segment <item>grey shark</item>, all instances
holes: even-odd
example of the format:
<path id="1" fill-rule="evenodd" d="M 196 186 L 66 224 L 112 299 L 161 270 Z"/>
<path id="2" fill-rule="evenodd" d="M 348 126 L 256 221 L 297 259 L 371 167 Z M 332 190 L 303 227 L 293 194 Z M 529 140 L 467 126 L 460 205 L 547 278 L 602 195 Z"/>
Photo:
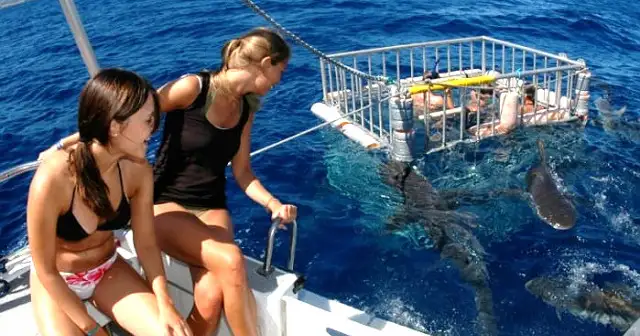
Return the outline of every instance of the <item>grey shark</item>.
<path id="1" fill-rule="evenodd" d="M 533 295 L 539 298 L 546 303 L 556 308 L 558 313 L 566 311 L 575 316 L 584 319 L 588 319 L 601 324 L 610 325 L 623 332 L 629 329 L 632 324 L 640 318 L 640 297 L 627 287 L 608 283 L 604 289 L 591 282 L 583 282 L 577 283 L 565 277 L 538 277 L 528 281 L 525 285 L 526 289 Z"/>
<path id="2" fill-rule="evenodd" d="M 618 122 L 619 123 L 622 116 L 626 111 L 626 105 L 615 111 L 610 102 L 607 94 L 603 97 L 599 97 L 594 103 L 599 113 L 599 118 L 598 122 L 602 124 L 603 128 L 608 131 L 612 130 L 617 127 Z"/>
<path id="3" fill-rule="evenodd" d="M 478 314 L 476 322 L 476 329 L 481 336 L 490 336 L 497 335 L 497 328 L 493 308 L 492 293 L 489 286 L 489 277 L 484 258 L 486 254 L 484 248 L 470 230 L 476 224 L 472 215 L 452 210 L 462 203 L 451 199 L 459 195 L 467 201 L 477 201 L 482 198 L 468 197 L 469 194 L 457 192 L 440 193 L 436 191 L 426 177 L 418 173 L 408 165 L 400 162 L 391 161 L 381 166 L 380 174 L 385 183 L 395 188 L 403 194 L 404 203 L 397 213 L 388 221 L 388 228 L 392 230 L 398 229 L 410 223 L 418 223 L 423 227 L 435 249 L 440 252 L 441 258 L 450 260 L 458 269 L 463 280 L 474 288 L 476 294 L 475 299 Z"/>
<path id="4" fill-rule="evenodd" d="M 531 194 L 538 216 L 548 224 L 556 229 L 565 230 L 572 228 L 575 224 L 576 220 L 576 210 L 570 199 L 558 189 L 550 173 L 550 169 L 546 163 L 546 159 L 543 142 L 539 139 L 537 142 L 540 158 L 540 162 L 532 167 L 527 173 L 526 178 L 527 191 Z"/>
<path id="5" fill-rule="evenodd" d="M 603 97 L 599 97 L 594 103 L 599 113 L 597 117 L 592 119 L 593 123 L 602 127 L 606 133 L 613 133 L 629 141 L 640 141 L 640 119 L 635 119 L 629 116 L 626 118 L 622 117 L 626 111 L 626 106 L 614 111 L 614 109 L 611 105 L 607 96 Z"/>

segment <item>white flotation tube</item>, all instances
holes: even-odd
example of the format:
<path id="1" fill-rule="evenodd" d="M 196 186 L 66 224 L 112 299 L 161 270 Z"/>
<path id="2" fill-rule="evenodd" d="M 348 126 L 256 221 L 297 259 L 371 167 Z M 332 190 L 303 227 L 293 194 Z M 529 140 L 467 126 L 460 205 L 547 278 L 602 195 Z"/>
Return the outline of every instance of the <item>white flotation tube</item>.
<path id="1" fill-rule="evenodd" d="M 327 122 L 332 121 L 331 125 L 352 140 L 358 143 L 367 149 L 380 148 L 380 142 L 363 129 L 358 125 L 354 124 L 346 118 L 341 117 L 341 115 L 335 107 L 331 107 L 323 103 L 316 103 L 312 105 L 311 110 L 317 117 Z"/>

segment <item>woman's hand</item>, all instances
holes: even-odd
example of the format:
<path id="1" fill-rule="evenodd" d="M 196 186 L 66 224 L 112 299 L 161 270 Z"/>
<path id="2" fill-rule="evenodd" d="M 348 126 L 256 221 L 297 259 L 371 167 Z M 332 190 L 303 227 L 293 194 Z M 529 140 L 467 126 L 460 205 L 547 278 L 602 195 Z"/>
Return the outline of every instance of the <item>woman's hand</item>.
<path id="1" fill-rule="evenodd" d="M 53 146 L 52 146 L 46 150 L 43 151 L 39 153 L 38 160 L 40 161 L 45 160 L 49 157 L 54 153 L 59 150 L 57 146 L 55 145 Z"/>
<path id="2" fill-rule="evenodd" d="M 96 333 L 92 334 L 95 336 L 111 336 L 111 334 L 107 329 L 103 327 L 99 327 L 96 332 Z"/>
<path id="3" fill-rule="evenodd" d="M 105 327 L 103 327 L 96 323 L 96 325 L 91 330 L 85 331 L 83 332 L 90 336 L 111 336 L 111 332 Z"/>
<path id="4" fill-rule="evenodd" d="M 163 336 L 194 336 L 185 320 L 181 316 L 176 310 L 172 302 L 166 302 L 160 304 L 159 309 L 160 321 L 163 332 Z"/>
<path id="5" fill-rule="evenodd" d="M 269 208 L 272 213 L 272 219 L 279 218 L 282 220 L 282 224 L 288 224 L 292 222 L 296 219 L 297 215 L 297 208 L 295 205 L 287 204 L 282 204 L 278 199 L 274 199 L 269 202 Z M 281 225 L 280 228 L 285 226 Z"/>

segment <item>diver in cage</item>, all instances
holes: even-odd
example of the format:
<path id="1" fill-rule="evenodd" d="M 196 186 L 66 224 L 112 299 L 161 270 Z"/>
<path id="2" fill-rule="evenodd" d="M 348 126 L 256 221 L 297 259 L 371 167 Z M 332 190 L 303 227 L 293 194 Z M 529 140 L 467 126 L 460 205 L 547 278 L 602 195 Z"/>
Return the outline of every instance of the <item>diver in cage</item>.
<path id="1" fill-rule="evenodd" d="M 527 85 L 524 90 L 523 105 L 521 108 L 521 113 L 530 113 L 534 111 L 535 105 L 535 101 L 536 89 L 535 85 Z M 544 109 L 544 107 L 539 105 L 538 104 L 537 109 L 538 110 Z"/>
<path id="2" fill-rule="evenodd" d="M 434 112 L 441 111 L 443 106 L 445 103 L 445 98 L 442 96 L 429 91 L 427 92 L 414 94 L 412 95 L 414 112 L 415 118 L 424 114 L 425 96 L 428 103 L 429 112 Z M 446 106 L 447 109 L 453 109 L 455 105 L 452 97 L 451 88 L 445 88 Z M 423 80 L 430 80 L 434 79 L 439 78 L 438 72 L 432 71 L 425 71 L 423 75 Z"/>
<path id="3" fill-rule="evenodd" d="M 533 113 L 539 111 L 544 111 L 548 108 L 541 104 L 536 104 L 536 91 L 537 89 L 535 85 L 529 84 L 523 90 L 522 104 L 519 104 L 520 98 L 516 92 L 506 92 L 507 96 L 502 104 L 500 111 L 500 119 L 494 124 L 493 129 L 494 134 L 506 134 L 512 131 L 516 126 L 518 122 L 518 112 L 522 115 L 523 124 L 528 125 L 545 124 L 551 121 L 562 119 L 565 111 L 557 108 L 552 112 Z M 480 124 L 480 130 L 476 132 L 477 126 L 473 126 L 469 128 L 469 132 L 476 136 L 485 136 L 492 135 L 492 127 L 491 122 Z M 480 98 L 481 103 L 484 99 Z"/>
<path id="4" fill-rule="evenodd" d="M 520 109 L 522 116 L 523 124 L 528 125 L 542 125 L 554 121 L 562 120 L 568 112 L 567 108 L 559 107 L 548 107 L 547 104 L 541 104 L 539 100 L 536 104 L 536 95 L 537 87 L 532 84 L 525 86 L 524 92 L 523 103 Z"/>
<path id="5" fill-rule="evenodd" d="M 477 123 L 469 123 L 473 125 L 468 130 L 473 136 L 480 137 L 488 136 L 494 134 L 506 134 L 514 130 L 517 124 L 518 114 L 518 94 L 514 92 L 508 92 L 504 100 L 501 104 L 499 119 L 494 122 L 484 122 L 479 125 Z M 489 97 L 481 91 L 479 98 L 475 92 L 471 93 L 472 98 L 470 103 L 467 107 L 468 115 L 477 115 L 485 109 L 483 109 Z M 488 89 L 484 93 L 491 92 L 491 97 L 493 96 L 492 89 Z M 480 102 L 480 112 L 478 112 L 478 102 Z"/>
<path id="6" fill-rule="evenodd" d="M 480 88 L 479 90 L 473 89 L 469 89 L 469 96 L 467 100 L 466 109 L 470 112 L 477 112 L 479 108 L 481 112 L 486 107 L 488 103 L 492 97 L 494 89 L 492 88 Z"/>
<path id="7" fill-rule="evenodd" d="M 463 111 L 465 115 L 465 121 L 467 125 L 476 125 L 479 117 L 481 123 L 486 121 L 488 112 L 496 108 L 494 104 L 490 104 L 493 98 L 494 88 L 490 87 L 483 88 L 477 89 L 470 89 L 469 91 L 468 98 L 463 96 L 462 101 L 467 101 L 463 108 Z M 462 90 L 466 90 L 463 87 Z"/>

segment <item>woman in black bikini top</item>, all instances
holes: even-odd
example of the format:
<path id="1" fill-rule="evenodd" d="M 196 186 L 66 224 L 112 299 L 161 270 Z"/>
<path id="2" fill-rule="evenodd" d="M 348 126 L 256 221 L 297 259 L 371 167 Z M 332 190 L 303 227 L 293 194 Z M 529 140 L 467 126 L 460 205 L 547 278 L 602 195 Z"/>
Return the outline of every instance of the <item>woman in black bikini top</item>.
<path id="1" fill-rule="evenodd" d="M 169 296 L 159 248 L 156 243 L 153 221 L 153 182 L 152 171 L 145 160 L 147 141 L 151 133 L 157 128 L 159 107 L 157 94 L 148 82 L 134 73 L 117 69 L 104 69 L 88 82 L 81 93 L 78 117 L 78 126 L 81 141 L 68 152 L 57 151 L 41 163 L 31 182 L 27 207 L 27 230 L 33 265 L 30 279 L 32 302 L 40 335 L 107 335 L 106 331 L 89 315 L 82 301 L 89 300 L 133 335 L 191 335 L 190 329 L 175 309 Z M 148 283 L 117 255 L 115 239 L 112 231 L 126 227 L 130 220 L 136 249 Z"/>

